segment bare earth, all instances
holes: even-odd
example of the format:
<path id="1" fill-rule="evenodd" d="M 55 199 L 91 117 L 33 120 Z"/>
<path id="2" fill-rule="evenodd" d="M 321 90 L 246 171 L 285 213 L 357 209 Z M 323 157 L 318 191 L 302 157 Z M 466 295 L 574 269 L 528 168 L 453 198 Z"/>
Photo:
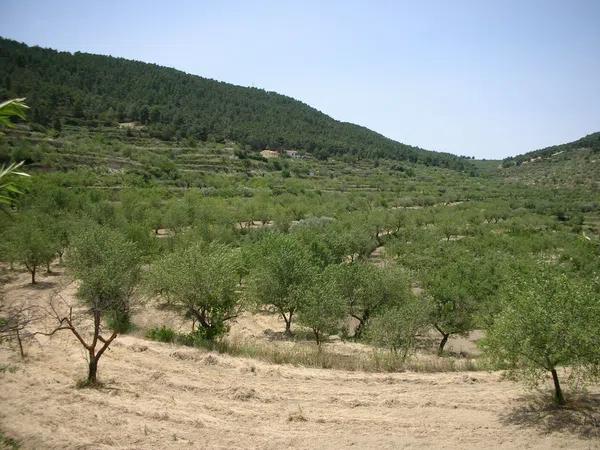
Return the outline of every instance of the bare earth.
<path id="1" fill-rule="evenodd" d="M 153 342 L 134 336 L 120 336 L 100 361 L 99 374 L 107 386 L 102 389 L 76 389 L 73 384 L 87 373 L 83 351 L 73 336 L 65 332 L 51 338 L 37 337 L 37 343 L 28 345 L 28 359 L 22 364 L 15 352 L 6 347 L 0 349 L 0 364 L 18 368 L 0 373 L 0 428 L 6 436 L 19 440 L 23 448 L 132 449 L 199 448 L 375 448 L 379 449 L 416 448 L 600 448 L 599 386 L 591 387 L 587 409 L 558 411 L 528 395 L 518 384 L 503 380 L 500 373 L 475 372 L 426 374 L 418 373 L 375 374 L 272 365 L 257 361 Z M 5 287 L 8 301 L 45 302 L 52 287 L 33 288 L 27 284 L 27 274 L 21 274 Z M 253 323 L 247 316 L 233 331 L 259 333 L 269 323 L 259 316 Z M 61 277 L 47 277 L 44 281 L 57 283 Z"/>

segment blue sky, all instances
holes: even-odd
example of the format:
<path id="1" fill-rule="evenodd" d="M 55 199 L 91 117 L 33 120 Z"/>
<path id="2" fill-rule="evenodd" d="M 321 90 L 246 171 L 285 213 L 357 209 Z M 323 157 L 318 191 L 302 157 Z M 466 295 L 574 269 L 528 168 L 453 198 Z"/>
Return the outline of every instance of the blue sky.
<path id="1" fill-rule="evenodd" d="M 430 149 L 485 158 L 498 158 L 572 140 L 600 129 L 600 0 L 493 1 L 248 1 L 81 1 L 3 0 L 0 9 L 0 35 L 28 43 L 63 50 L 108 54 L 170 66 L 194 74 L 246 86 L 255 86 L 295 97 L 340 120 L 361 124 L 399 141 Z"/>

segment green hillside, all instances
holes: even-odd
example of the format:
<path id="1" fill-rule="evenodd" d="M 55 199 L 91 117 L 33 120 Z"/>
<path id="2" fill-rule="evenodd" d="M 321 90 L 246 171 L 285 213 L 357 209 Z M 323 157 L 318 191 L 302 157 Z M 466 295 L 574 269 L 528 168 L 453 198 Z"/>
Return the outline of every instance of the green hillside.
<path id="1" fill-rule="evenodd" d="M 554 187 L 582 187 L 596 192 L 600 191 L 600 132 L 589 135 L 574 142 L 548 147 L 506 159 L 502 163 L 501 174 L 509 180 L 521 182 L 530 185 L 537 184 Z"/>
<path id="2" fill-rule="evenodd" d="M 30 121 L 45 127 L 61 128 L 64 124 L 94 126 L 138 121 L 154 137 L 167 141 L 193 140 L 221 142 L 228 140 L 242 144 L 246 150 L 279 149 L 295 149 L 323 158 L 338 155 L 355 155 L 361 158 L 388 158 L 462 170 L 472 170 L 472 165 L 465 159 L 450 154 L 428 151 L 394 141 L 361 126 L 338 121 L 303 103 L 289 97 L 255 88 L 243 87 L 195 76 L 170 68 L 118 58 L 76 52 L 75 54 L 29 46 L 10 40 L 0 38 L 0 98 L 26 97 L 31 108 Z"/>
<path id="3" fill-rule="evenodd" d="M 547 159 L 567 153 L 565 156 L 569 157 L 573 156 L 574 152 L 581 151 L 590 151 L 594 153 L 600 153 L 600 132 L 596 132 L 588 135 L 582 138 L 572 142 L 558 145 L 551 146 L 512 157 L 506 158 L 503 163 L 504 167 L 509 167 L 513 165 L 517 165 L 539 159 Z"/>

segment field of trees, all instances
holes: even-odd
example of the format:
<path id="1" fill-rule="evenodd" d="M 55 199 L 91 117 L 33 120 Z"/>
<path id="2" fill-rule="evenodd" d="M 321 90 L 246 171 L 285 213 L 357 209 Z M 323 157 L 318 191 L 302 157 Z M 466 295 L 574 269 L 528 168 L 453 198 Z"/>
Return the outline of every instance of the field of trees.
<path id="1" fill-rule="evenodd" d="M 462 408 L 457 420 L 478 436 L 474 442 L 462 441 L 458 433 L 448 446 L 501 442 L 502 429 L 516 433 L 506 444 L 589 447 L 600 435 L 598 376 L 600 365 L 600 165 L 596 141 L 580 143 L 560 154 L 545 151 L 501 162 L 472 161 L 384 142 L 346 124 L 326 125 L 319 113 L 294 101 L 254 90 L 240 91 L 240 101 L 225 93 L 233 87 L 157 67 L 149 71 L 140 63 L 90 55 L 64 55 L 3 40 L 5 93 L 28 96 L 29 112 L 19 101 L 3 104 L 0 158 L 5 167 L 0 175 L 0 253 L 2 284 L 0 383 L 12 388 L 0 397 L 9 407 L 0 417 L 5 445 L 64 446 L 74 424 L 58 425 L 19 403 L 26 391 L 42 399 L 27 399 L 43 411 L 43 400 L 56 394 L 67 403 L 51 403 L 74 422 L 72 403 L 82 401 L 99 412 L 97 420 L 128 429 L 121 443 L 111 434 L 101 446 L 164 447 L 166 438 L 194 443 L 194 428 L 213 447 L 210 429 L 223 431 L 228 409 L 255 445 L 266 446 L 276 430 L 290 435 L 273 440 L 271 446 L 309 446 L 301 439 L 334 427 L 339 414 L 340 429 L 359 423 L 360 434 L 345 437 L 345 445 L 392 447 L 397 431 L 372 441 L 364 416 L 352 416 L 348 408 L 376 407 L 374 427 L 394 428 L 382 417 L 422 396 L 437 404 L 434 418 L 452 423 L 452 408 Z M 306 146 L 297 145 L 300 133 L 276 137 L 251 134 L 269 128 L 244 112 L 247 105 L 261 105 L 252 96 L 304 112 L 307 121 L 336 132 Z M 223 106 L 222 121 L 231 113 L 252 128 L 242 131 L 235 122 L 213 123 L 212 128 L 196 133 L 193 113 L 176 107 L 177 93 L 168 90 L 170 78 L 174 86 L 187 82 L 209 85 L 214 104 Z M 106 67 L 148 73 L 148 85 L 163 80 L 154 100 L 122 84 L 121 103 L 111 103 L 107 97 L 117 79 L 90 76 Z M 504 423 L 493 418 L 493 408 L 481 411 L 494 425 L 491 434 L 473 431 L 488 425 L 469 422 L 468 409 L 489 401 L 504 413 Z M 188 393 L 215 402 L 214 415 L 204 404 L 198 417 L 181 405 Z M 92 446 L 94 418 L 85 411 L 85 436 L 76 440 L 82 446 Z M 520 427 L 561 432 L 551 441 L 538 440 Z M 27 413 L 39 419 L 39 434 L 19 423 Z M 561 168 L 549 179 L 540 180 L 541 163 Z M 420 391 L 397 397 L 392 388 L 404 389 L 415 382 Z M 494 386 L 493 394 L 469 391 L 470 384 Z M 518 389 L 514 379 L 538 390 L 531 398 Z M 257 151 L 269 147 L 280 151 L 279 157 L 266 159 Z M 158 394 L 162 387 L 173 395 L 173 411 Z M 435 433 L 420 441 L 412 433 L 413 445 L 433 445 Z M 243 446 L 229 429 L 222 438 L 233 446 Z M 246 406 L 260 417 L 259 426 L 240 411 Z M 265 411 L 283 421 L 266 434 L 269 419 Z M 147 403 L 143 413 L 131 413 L 138 398 Z M 162 105 L 160 111 L 143 112 L 145 103 Z M 350 390 L 363 392 L 352 400 L 343 397 Z M 298 149 L 300 158 L 286 155 L 287 148 Z M 561 158 L 559 162 L 538 161 L 537 157 Z M 135 415 L 147 415 L 151 428 Z M 219 375 L 227 388 L 219 392 Z M 145 389 L 157 398 L 143 398 Z M 219 403 L 224 396 L 235 405 Z"/>

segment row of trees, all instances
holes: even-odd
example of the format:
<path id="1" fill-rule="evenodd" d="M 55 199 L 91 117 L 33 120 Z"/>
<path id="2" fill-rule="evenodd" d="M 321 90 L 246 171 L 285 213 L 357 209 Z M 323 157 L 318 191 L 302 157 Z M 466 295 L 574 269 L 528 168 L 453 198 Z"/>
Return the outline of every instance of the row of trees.
<path id="1" fill-rule="evenodd" d="M 136 246 L 117 232 L 95 224 L 73 237 L 66 260 L 67 266 L 80 282 L 78 296 L 86 303 L 94 325 L 91 338 L 84 337 L 72 316 L 72 306 L 55 302 L 51 304 L 51 310 L 59 325 L 49 334 L 70 329 L 89 354 L 88 383 L 95 383 L 99 359 L 119 333 L 126 330 L 134 302 L 140 299 L 140 292 L 134 295 L 136 286 L 143 286 L 142 291 L 192 320 L 192 334 L 202 339 L 215 339 L 227 332 L 228 326 L 244 309 L 254 305 L 270 308 L 281 316 L 287 333 L 291 333 L 294 320 L 311 330 L 318 345 L 330 334 L 339 333 L 348 326 L 348 317 L 355 319 L 349 334 L 390 350 L 404 357 L 414 350 L 418 338 L 433 325 L 444 330 L 444 339 L 453 329 L 450 324 L 463 323 L 467 314 L 457 304 L 444 308 L 447 303 L 435 301 L 437 292 L 430 296 L 413 296 L 406 272 L 395 266 L 381 268 L 362 262 L 332 264 L 322 267 L 297 239 L 289 235 L 269 234 L 255 244 L 242 249 L 221 244 L 199 242 L 191 246 L 177 248 L 155 261 L 146 272 L 140 270 L 142 258 Z M 545 371 L 551 373 L 555 386 L 555 399 L 559 404 L 565 401 L 558 375 L 558 368 L 566 366 L 580 377 L 596 375 L 600 362 L 598 347 L 600 339 L 595 331 L 600 320 L 599 285 L 562 274 L 550 264 L 543 263 L 507 282 L 499 290 L 495 312 L 488 318 L 487 335 L 483 345 L 489 358 L 500 366 L 517 370 L 529 380 L 539 381 Z"/>

